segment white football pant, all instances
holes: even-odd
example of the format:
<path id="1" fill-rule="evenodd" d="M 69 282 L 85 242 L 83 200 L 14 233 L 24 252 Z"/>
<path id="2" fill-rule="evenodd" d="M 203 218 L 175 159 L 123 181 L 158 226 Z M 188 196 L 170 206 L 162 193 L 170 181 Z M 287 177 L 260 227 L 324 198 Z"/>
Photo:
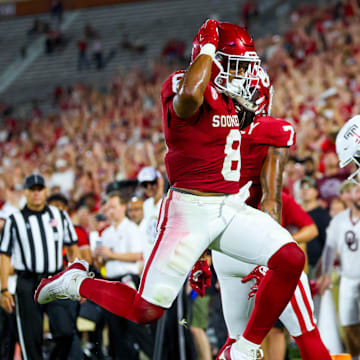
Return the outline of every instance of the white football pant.
<path id="1" fill-rule="evenodd" d="M 245 201 L 249 195 L 250 182 L 242 188 L 238 194 L 223 196 L 197 196 L 176 191 L 170 189 L 162 204 L 157 227 L 157 238 L 152 252 L 145 265 L 139 290 L 143 298 L 149 302 L 165 308 L 169 308 L 185 281 L 193 265 L 207 248 L 219 251 L 235 259 L 254 264 L 266 265 L 273 254 L 286 244 L 294 242 L 292 236 L 274 220 L 268 215 L 245 204 Z"/>
<path id="2" fill-rule="evenodd" d="M 245 329 L 254 304 L 253 298 L 248 301 L 248 295 L 255 280 L 250 281 L 244 284 L 240 281 L 254 269 L 254 265 L 235 260 L 217 251 L 212 251 L 212 257 L 213 263 L 220 285 L 223 310 L 224 316 L 228 331 L 230 337 L 234 339 L 239 337 Z M 289 332 L 291 336 L 296 337 L 315 328 L 313 316 L 313 303 L 307 277 L 304 271 L 301 276 L 300 281 L 295 291 L 295 294 L 281 315 L 280 319 Z"/>

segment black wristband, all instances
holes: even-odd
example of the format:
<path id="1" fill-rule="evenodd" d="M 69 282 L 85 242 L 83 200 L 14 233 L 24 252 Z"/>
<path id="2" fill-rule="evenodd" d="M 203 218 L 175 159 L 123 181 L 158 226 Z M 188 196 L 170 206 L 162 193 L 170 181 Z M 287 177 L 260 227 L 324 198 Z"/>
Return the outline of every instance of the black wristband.
<path id="1" fill-rule="evenodd" d="M 1 289 L 0 293 L 3 294 L 1 293 L 8 292 L 8 288 L 3 288 L 5 289 Z"/>

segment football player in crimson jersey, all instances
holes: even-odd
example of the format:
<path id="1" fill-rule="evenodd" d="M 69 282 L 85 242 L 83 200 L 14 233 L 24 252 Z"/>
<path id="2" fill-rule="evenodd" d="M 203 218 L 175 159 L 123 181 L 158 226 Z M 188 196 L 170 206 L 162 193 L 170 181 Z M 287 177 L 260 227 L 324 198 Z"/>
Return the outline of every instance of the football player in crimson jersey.
<path id="1" fill-rule="evenodd" d="M 264 116 L 257 117 L 253 123 L 242 131 L 241 155 L 242 167 L 240 186 L 252 181 L 250 196 L 245 203 L 255 208 L 260 207 L 286 228 L 295 226 L 298 231 L 292 235 L 297 242 L 304 243 L 314 238 L 317 234 L 317 229 L 312 220 L 291 197 L 281 193 L 282 175 L 283 169 L 287 159 L 288 147 L 295 143 L 295 132 L 292 126 L 287 122 L 270 116 L 272 90 L 266 73 L 260 68 L 262 74 L 260 82 L 260 93 L 259 102 Z M 224 313 L 230 336 L 218 355 L 218 359 L 230 359 L 229 347 L 242 332 L 246 325 L 250 312 L 251 307 L 248 301 L 248 293 L 255 295 L 258 284 L 250 288 L 253 283 L 242 284 L 242 280 L 252 269 L 252 265 L 234 260 L 229 257 L 214 250 L 213 255 L 214 266 L 220 282 Z M 303 359 L 307 360 L 331 358 L 324 346 L 314 323 L 312 313 L 313 305 L 307 278 L 304 272 L 294 295 L 280 318 L 298 343 Z M 277 343 L 270 341 L 267 355 L 267 359 L 283 359 L 285 348 Z M 207 279 L 202 279 L 200 275 L 195 283 L 190 275 L 190 282 L 195 290 L 196 286 L 200 295 Z M 267 268 L 257 266 L 246 278 L 262 279 L 264 275 L 261 271 Z M 201 275 L 202 268 L 199 261 L 194 267 Z M 272 339 L 279 339 L 279 331 L 274 331 Z M 319 350 L 315 352 L 311 350 L 314 346 Z"/>
<path id="2" fill-rule="evenodd" d="M 242 27 L 209 19 L 200 29 L 193 42 L 192 62 L 187 71 L 174 73 L 164 82 L 161 92 L 163 127 L 168 151 L 164 158 L 171 187 L 162 204 L 159 218 L 157 240 L 143 271 L 141 283 L 138 291 L 119 283 L 90 279 L 86 273 L 87 263 L 77 261 L 63 273 L 56 277 L 42 281 L 35 293 L 35 301 L 45 303 L 57 298 L 82 296 L 88 298 L 112 312 L 138 323 L 144 323 L 156 320 L 171 306 L 193 265 L 204 251 L 208 247 L 249 263 L 266 265 L 269 269 L 258 290 L 253 310 L 244 333 L 231 347 L 231 359 L 236 360 L 252 360 L 258 358 L 258 350 L 262 341 L 292 297 L 304 266 L 305 256 L 288 232 L 268 215 L 245 204 L 250 183 L 240 188 L 240 145 L 241 137 L 239 129 L 247 119 L 242 116 L 239 121 L 233 100 L 251 102 L 257 89 L 260 60 L 257 55 L 250 35 Z"/>
<path id="3" fill-rule="evenodd" d="M 241 262 L 236 262 L 227 256 L 213 251 L 213 263 L 220 283 L 224 314 L 229 334 L 227 341 L 218 355 L 218 359 L 230 359 L 223 353 L 227 346 L 235 341 L 238 333 L 242 333 L 250 313 L 252 304 L 248 302 L 248 293 L 255 295 L 258 284 L 250 283 L 242 284 L 243 279 L 250 271 L 254 271 L 255 275 L 248 277 L 255 279 L 264 277 L 259 270 L 266 272 L 266 267 L 252 269 L 251 265 Z M 290 302 L 279 318 L 298 344 L 303 360 L 331 359 L 328 352 L 324 347 L 313 319 L 313 304 L 309 287 L 307 276 L 303 273 L 295 293 Z M 300 243 L 311 241 L 317 233 L 316 226 L 306 212 L 290 196 L 282 193 L 282 225 L 287 228 L 292 228 L 296 226 L 297 231 L 292 236 Z M 286 349 L 285 336 L 278 323 L 275 328 L 271 330 L 263 345 L 267 360 L 284 359 Z M 307 351 L 310 347 L 320 348 L 320 352 Z"/>
<path id="4" fill-rule="evenodd" d="M 296 226 L 299 230 L 292 235 L 297 242 L 302 243 L 312 240 L 317 234 L 316 226 L 306 212 L 289 196 L 281 193 L 282 175 L 283 169 L 287 159 L 288 148 L 295 143 L 295 132 L 292 126 L 287 122 L 270 116 L 271 100 L 272 93 L 268 79 L 261 83 L 260 93 L 265 100 L 263 104 L 263 116 L 257 117 L 252 124 L 242 131 L 241 157 L 242 167 L 240 186 L 251 180 L 250 195 L 246 203 L 255 208 L 260 207 L 286 228 Z M 266 268 L 257 266 L 253 271 L 251 265 L 234 260 L 223 254 L 213 250 L 213 263 L 220 283 L 224 314 L 229 333 L 229 338 L 219 353 L 217 359 L 231 359 L 229 347 L 242 332 L 246 325 L 251 309 L 251 305 L 248 301 L 248 293 L 254 296 L 258 283 L 250 288 L 253 283 L 247 283 L 250 278 L 261 280 L 266 272 Z M 280 317 L 299 346 L 303 360 L 330 359 L 330 355 L 323 344 L 313 319 L 313 304 L 306 275 L 303 273 L 295 293 L 290 302 Z M 266 354 L 268 359 L 283 359 L 285 349 L 274 344 L 277 351 Z M 242 284 L 242 279 L 251 271 L 247 277 L 246 284 Z"/>

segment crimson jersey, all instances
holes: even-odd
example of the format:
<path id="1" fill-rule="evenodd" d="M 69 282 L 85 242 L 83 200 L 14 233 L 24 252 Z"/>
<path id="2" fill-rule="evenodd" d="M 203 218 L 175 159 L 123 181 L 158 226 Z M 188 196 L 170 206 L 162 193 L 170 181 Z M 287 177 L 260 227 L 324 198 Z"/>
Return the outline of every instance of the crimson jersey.
<path id="1" fill-rule="evenodd" d="M 269 146 L 284 147 L 288 147 L 295 144 L 296 136 L 293 126 L 285 120 L 279 119 L 269 116 L 257 117 L 252 124 L 242 131 L 241 156 L 242 167 L 241 172 L 240 186 L 245 185 L 248 181 L 252 180 L 252 185 L 250 189 L 250 196 L 247 202 L 250 206 L 257 208 L 261 200 L 262 194 L 260 179 L 261 170 L 264 162 L 267 155 Z"/>
<path id="2" fill-rule="evenodd" d="M 218 92 L 211 82 L 207 85 L 204 95 L 204 103 L 190 119 L 182 119 L 178 117 L 173 108 L 173 98 L 185 73 L 183 71 L 173 73 L 164 83 L 161 90 L 162 112 L 163 129 L 168 150 L 165 159 L 165 163 L 170 184 L 172 186 L 210 192 L 235 193 L 239 192 L 240 166 L 240 144 L 241 138 L 238 119 L 232 100 Z"/>

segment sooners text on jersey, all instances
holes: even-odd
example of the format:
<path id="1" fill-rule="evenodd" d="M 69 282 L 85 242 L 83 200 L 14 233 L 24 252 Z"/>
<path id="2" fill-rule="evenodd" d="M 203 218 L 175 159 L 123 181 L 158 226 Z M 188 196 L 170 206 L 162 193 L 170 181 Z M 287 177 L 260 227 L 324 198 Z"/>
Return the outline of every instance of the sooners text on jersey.
<path id="1" fill-rule="evenodd" d="M 169 181 L 172 186 L 210 192 L 235 193 L 239 192 L 240 166 L 240 146 L 241 138 L 239 127 L 238 118 L 231 98 L 224 96 L 217 91 L 211 82 L 207 86 L 204 95 L 204 103 L 190 119 L 182 119 L 178 117 L 173 108 L 173 99 L 185 72 L 181 71 L 173 74 L 164 82 L 161 90 L 162 112 L 163 129 L 168 150 L 165 158 L 165 162 Z"/>
<path id="2" fill-rule="evenodd" d="M 244 185 L 251 180 L 253 184 L 250 189 L 250 197 L 247 202 L 250 205 L 257 208 L 260 202 L 262 195 L 260 180 L 261 170 L 265 159 L 267 155 L 269 146 L 282 147 L 289 147 L 295 144 L 296 138 L 295 130 L 291 124 L 284 120 L 268 116 L 257 117 L 253 123 L 241 132 L 242 139 L 241 148 L 241 158 L 242 164 L 240 186 Z"/>

